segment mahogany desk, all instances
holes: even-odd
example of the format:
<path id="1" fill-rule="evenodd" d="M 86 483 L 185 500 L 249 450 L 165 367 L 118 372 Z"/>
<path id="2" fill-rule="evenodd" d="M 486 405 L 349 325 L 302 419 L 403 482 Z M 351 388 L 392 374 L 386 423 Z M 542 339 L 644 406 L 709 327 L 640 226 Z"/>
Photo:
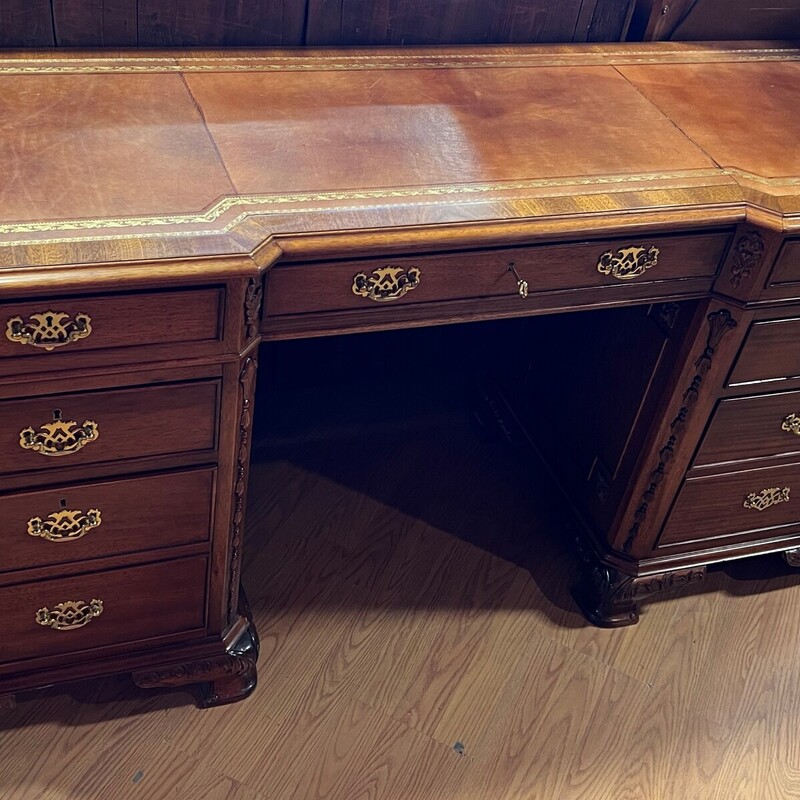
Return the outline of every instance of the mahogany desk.
<path id="1" fill-rule="evenodd" d="M 256 683 L 257 639 L 238 588 L 258 344 L 276 339 L 546 314 L 547 336 L 531 343 L 526 369 L 489 399 L 492 413 L 510 415 L 545 457 L 579 519 L 586 578 L 575 594 L 588 618 L 602 625 L 631 624 L 641 597 L 702 579 L 707 563 L 776 551 L 800 564 L 800 50 L 788 44 L 740 43 L 322 52 L 7 53 L 0 61 L 0 599 L 4 615 L 0 645 L 0 694 L 96 675 L 130 671 L 140 687 L 202 684 L 207 705 L 245 697 Z M 619 314 L 555 314 L 595 308 L 619 309 Z"/>

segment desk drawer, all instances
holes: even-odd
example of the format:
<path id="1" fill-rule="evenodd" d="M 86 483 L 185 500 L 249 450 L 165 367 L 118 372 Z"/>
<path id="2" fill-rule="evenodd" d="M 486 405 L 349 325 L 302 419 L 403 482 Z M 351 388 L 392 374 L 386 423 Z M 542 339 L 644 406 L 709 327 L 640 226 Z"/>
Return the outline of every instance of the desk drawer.
<path id="1" fill-rule="evenodd" d="M 707 466 L 742 460 L 769 457 L 800 452 L 800 390 L 766 395 L 722 399 L 715 412 L 693 466 Z"/>
<path id="2" fill-rule="evenodd" d="M 376 307 L 383 305 L 505 296 L 514 297 L 518 294 L 517 280 L 508 267 L 512 262 L 531 293 L 570 289 L 692 278 L 710 278 L 715 275 L 729 238 L 725 232 L 682 236 L 656 237 L 644 235 L 631 238 L 569 244 L 492 250 L 332 263 L 278 266 L 269 273 L 265 314 L 271 316 Z"/>
<path id="3" fill-rule="evenodd" d="M 167 329 L 169 342 L 176 344 L 222 339 L 223 289 L 211 287 L 197 290 L 183 290 L 117 295 L 44 298 L 0 304 L 0 358 L 27 356 L 38 353 L 54 358 L 58 353 L 157 344 L 164 344 Z"/>
<path id="4" fill-rule="evenodd" d="M 52 468 L 62 465 L 79 465 L 160 455 L 215 450 L 220 386 L 218 379 L 117 390 L 110 390 L 6 400 L 0 403 L 0 473 Z"/>
<path id="5" fill-rule="evenodd" d="M 215 469 L 203 469 L 53 488 L 40 491 L 11 494 L 0 498 L 0 572 L 25 568 L 70 563 L 88 559 L 207 541 L 210 535 Z"/>
<path id="6" fill-rule="evenodd" d="M 800 315 L 786 318 L 758 320 L 752 323 L 742 350 L 731 375 L 729 385 L 736 385 L 786 379 L 800 376 Z"/>
<path id="7" fill-rule="evenodd" d="M 0 588 L 0 606 L 3 610 L 3 641 L 0 658 L 3 662 L 70 653 L 110 645 L 141 642 L 148 639 L 202 630 L 205 625 L 207 562 L 203 556 L 155 564 Z"/>
<path id="8" fill-rule="evenodd" d="M 749 470 L 711 477 L 691 478 L 686 480 L 668 520 L 659 542 L 660 547 L 671 544 L 697 542 L 735 536 L 748 539 L 768 538 L 788 531 L 788 527 L 800 528 L 800 463 L 786 466 Z"/>

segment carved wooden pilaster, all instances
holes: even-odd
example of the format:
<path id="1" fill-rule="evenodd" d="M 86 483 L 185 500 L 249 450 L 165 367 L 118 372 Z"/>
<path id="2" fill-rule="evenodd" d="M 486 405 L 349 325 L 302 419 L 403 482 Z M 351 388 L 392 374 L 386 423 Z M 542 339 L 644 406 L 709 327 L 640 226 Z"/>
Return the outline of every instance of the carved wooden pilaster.
<path id="1" fill-rule="evenodd" d="M 244 360 L 239 378 L 241 397 L 241 403 L 239 423 L 239 434 L 234 489 L 234 497 L 231 538 L 228 608 L 228 618 L 231 623 L 236 612 L 238 602 L 241 555 L 250 447 L 250 432 L 252 424 L 252 409 L 255 392 L 255 382 L 257 363 L 254 357 L 249 357 Z"/>
<path id="2" fill-rule="evenodd" d="M 679 441 L 685 430 L 687 421 L 698 398 L 701 385 L 711 366 L 716 349 L 724 336 L 737 325 L 729 310 L 723 308 L 708 315 L 707 320 L 709 326 L 705 348 L 695 362 L 695 374 L 682 395 L 682 404 L 670 425 L 670 434 L 658 451 L 658 461 L 650 474 L 650 480 L 640 497 L 628 535 L 623 545 L 623 552 L 629 553 L 646 519 L 649 507 L 655 498 L 658 487 L 662 483 Z"/>
<path id="3" fill-rule="evenodd" d="M 685 568 L 643 576 L 632 576 L 599 561 L 581 542 L 579 548 L 582 565 L 582 577 L 580 582 L 573 590 L 573 596 L 587 619 L 597 626 L 611 628 L 635 624 L 639 621 L 638 602 L 657 594 L 676 591 L 688 585 L 702 581 L 706 573 L 706 567 Z"/>
<path id="4" fill-rule="evenodd" d="M 246 289 L 244 310 L 245 322 L 245 338 L 248 342 L 257 335 L 259 328 L 260 317 L 263 295 L 263 285 L 260 278 L 251 278 Z"/>

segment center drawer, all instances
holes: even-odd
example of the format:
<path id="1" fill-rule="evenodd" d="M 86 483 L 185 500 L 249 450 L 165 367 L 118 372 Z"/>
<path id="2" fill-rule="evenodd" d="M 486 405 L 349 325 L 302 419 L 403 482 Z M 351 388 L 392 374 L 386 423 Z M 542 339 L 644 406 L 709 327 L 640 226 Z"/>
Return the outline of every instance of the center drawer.
<path id="1" fill-rule="evenodd" d="M 0 496 L 0 572 L 18 569 L 69 563 L 83 560 L 207 541 L 210 534 L 214 484 L 216 471 L 210 468 L 107 481 L 101 481 Z"/>
<path id="2" fill-rule="evenodd" d="M 20 472 L 64 465 L 78 465 L 162 455 L 215 450 L 217 440 L 217 419 L 220 390 L 219 379 L 141 387 L 22 398 L 0 402 L 0 473 Z"/>
<path id="3" fill-rule="evenodd" d="M 512 265 L 530 293 L 582 288 L 622 286 L 634 282 L 677 281 L 692 278 L 713 278 L 730 239 L 728 233 L 716 232 L 681 236 L 637 236 L 626 240 L 614 239 L 558 245 L 546 245 L 408 257 L 279 266 L 269 272 L 265 316 L 273 316 L 364 308 L 376 308 L 388 303 L 397 304 L 508 296 L 512 298 L 518 295 L 517 277 L 508 266 Z"/>
<path id="4" fill-rule="evenodd" d="M 137 650 L 143 641 L 171 635 L 201 631 L 205 626 L 207 560 L 203 556 L 140 566 L 0 588 L 0 605 L 3 609 L 3 635 L 0 656 L 2 662 L 64 654 L 105 646 L 126 643 L 137 644 Z"/>

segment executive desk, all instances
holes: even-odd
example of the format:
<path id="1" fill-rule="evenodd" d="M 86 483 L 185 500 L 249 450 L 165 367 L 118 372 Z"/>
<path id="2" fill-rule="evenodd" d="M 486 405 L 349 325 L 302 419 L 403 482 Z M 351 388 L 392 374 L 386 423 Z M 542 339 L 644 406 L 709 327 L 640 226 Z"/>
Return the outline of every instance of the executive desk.
<path id="1" fill-rule="evenodd" d="M 589 619 L 604 626 L 632 624 L 642 597 L 703 579 L 706 564 L 772 551 L 800 563 L 800 104 L 800 50 L 785 44 L 742 43 L 329 52 L 8 53 L 0 61 L 0 459 L 2 520 L 0 694 L 78 678 L 130 671 L 141 688 L 199 683 L 207 705 L 239 700 L 255 687 L 258 643 L 239 584 L 258 345 L 272 340 L 550 314 L 516 379 L 486 395 L 487 413 L 522 430 L 544 457 L 574 509 L 585 578 L 574 594 Z M 619 310 L 619 315 L 562 313 L 600 308 Z"/>

